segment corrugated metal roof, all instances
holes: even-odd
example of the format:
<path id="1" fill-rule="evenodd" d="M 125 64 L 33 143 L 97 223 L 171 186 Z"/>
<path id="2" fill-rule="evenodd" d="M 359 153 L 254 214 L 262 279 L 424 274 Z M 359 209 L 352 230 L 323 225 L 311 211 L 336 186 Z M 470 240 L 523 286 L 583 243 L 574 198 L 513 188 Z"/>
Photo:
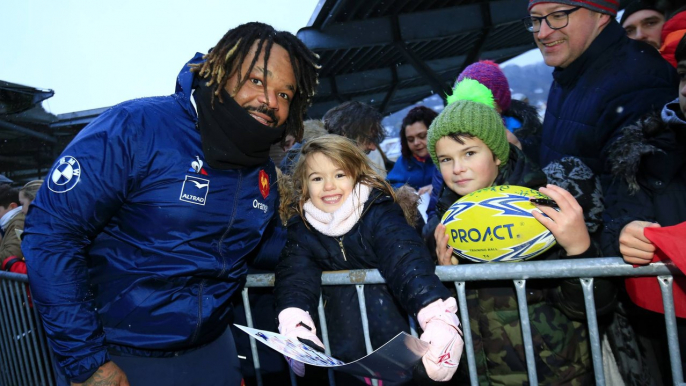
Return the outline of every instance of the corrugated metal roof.
<path id="1" fill-rule="evenodd" d="M 298 37 L 315 52 L 320 55 L 320 87 L 308 115 L 314 118 L 320 117 L 330 108 L 346 100 L 357 100 L 373 105 L 386 114 L 399 110 L 434 93 L 445 94 L 464 67 L 481 58 L 502 62 L 535 47 L 532 36 L 522 25 L 520 19 L 527 15 L 527 2 L 520 0 L 435 0 L 431 1 L 387 0 L 326 0 L 320 2 L 307 27 L 298 31 Z"/>

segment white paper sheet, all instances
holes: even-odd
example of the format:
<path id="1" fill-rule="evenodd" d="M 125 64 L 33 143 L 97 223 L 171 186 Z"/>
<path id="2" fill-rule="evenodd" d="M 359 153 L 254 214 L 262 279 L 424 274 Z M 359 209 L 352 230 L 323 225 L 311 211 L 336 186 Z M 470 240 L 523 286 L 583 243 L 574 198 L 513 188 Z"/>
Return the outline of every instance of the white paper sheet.
<path id="1" fill-rule="evenodd" d="M 390 381 L 400 381 L 412 378 L 412 370 L 428 349 L 428 344 L 403 332 L 400 333 L 388 342 L 370 354 L 353 362 L 347 363 L 319 352 L 302 343 L 293 341 L 280 334 L 268 331 L 255 329 L 235 324 L 235 326 L 247 333 L 257 340 L 284 355 L 307 364 L 320 367 L 325 367 L 359 376 L 380 379 Z"/>

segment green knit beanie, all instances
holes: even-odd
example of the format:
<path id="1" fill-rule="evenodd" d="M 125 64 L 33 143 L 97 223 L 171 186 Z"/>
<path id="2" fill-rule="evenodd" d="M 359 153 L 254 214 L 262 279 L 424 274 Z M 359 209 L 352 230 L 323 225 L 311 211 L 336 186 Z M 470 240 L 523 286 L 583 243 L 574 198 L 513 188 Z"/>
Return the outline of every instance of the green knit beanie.
<path id="1" fill-rule="evenodd" d="M 500 168 L 507 163 L 509 155 L 509 145 L 501 116 L 494 108 L 495 104 L 492 92 L 484 85 L 472 79 L 464 79 L 456 85 L 451 96 L 447 98 L 448 104 L 442 112 L 434 119 L 428 131 L 428 148 L 434 164 L 440 168 L 436 154 L 435 144 L 440 138 L 457 133 L 469 134 L 482 140 L 501 162 Z"/>

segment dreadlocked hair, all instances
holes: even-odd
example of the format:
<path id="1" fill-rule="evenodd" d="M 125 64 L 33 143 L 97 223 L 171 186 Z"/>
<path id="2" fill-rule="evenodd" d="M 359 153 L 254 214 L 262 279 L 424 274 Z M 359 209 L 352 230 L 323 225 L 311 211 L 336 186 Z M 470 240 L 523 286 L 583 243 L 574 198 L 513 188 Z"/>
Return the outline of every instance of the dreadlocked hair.
<path id="1" fill-rule="evenodd" d="M 265 52 L 263 66 L 266 72 L 272 46 L 276 44 L 285 49 L 288 53 L 296 80 L 296 92 L 290 104 L 284 136 L 291 135 L 299 142 L 302 138 L 303 132 L 303 118 L 315 92 L 318 82 L 318 71 L 320 67 L 317 63 L 318 55 L 309 50 L 297 37 L 287 31 L 277 31 L 272 27 L 266 24 L 257 22 L 250 22 L 229 30 L 210 52 L 203 57 L 206 61 L 196 64 L 191 64 L 191 71 L 198 74 L 200 78 L 207 79 L 206 85 L 210 87 L 214 86 L 211 102 L 213 106 L 216 96 L 222 104 L 221 90 L 232 76 L 237 75 L 237 81 L 235 89 L 230 92 L 233 97 L 248 79 L 247 75 L 242 73 L 241 67 L 254 43 L 257 42 L 256 52 L 247 71 L 249 75 L 255 65 L 261 52 Z M 262 84 L 266 95 L 267 85 L 266 76 Z"/>

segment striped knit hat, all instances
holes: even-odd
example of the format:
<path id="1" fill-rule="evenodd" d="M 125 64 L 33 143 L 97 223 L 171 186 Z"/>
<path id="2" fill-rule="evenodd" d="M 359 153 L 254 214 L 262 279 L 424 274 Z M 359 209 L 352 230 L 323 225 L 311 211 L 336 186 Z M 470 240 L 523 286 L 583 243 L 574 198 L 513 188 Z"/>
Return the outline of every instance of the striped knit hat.
<path id="1" fill-rule="evenodd" d="M 447 100 L 448 105 L 433 121 L 428 131 L 427 140 L 428 149 L 434 163 L 438 167 L 439 163 L 436 154 L 436 142 L 443 137 L 459 133 L 469 134 L 483 141 L 501 162 L 500 167 L 504 166 L 508 161 L 510 148 L 506 135 L 506 130 L 501 117 L 495 109 L 494 99 L 490 90 L 476 80 L 464 79 L 455 86 L 453 93 Z"/>
<path id="2" fill-rule="evenodd" d="M 574 6 L 580 6 L 596 12 L 607 14 L 614 16 L 616 16 L 619 5 L 619 0 L 529 0 L 529 5 L 528 10 L 530 11 L 533 6 L 543 3 L 556 3 Z"/>
<path id="3" fill-rule="evenodd" d="M 483 60 L 472 64 L 466 67 L 460 74 L 457 79 L 456 84 L 466 78 L 475 80 L 487 87 L 491 91 L 496 102 L 502 112 L 508 111 L 511 101 L 511 93 L 508 81 L 505 75 L 502 71 L 497 63 L 487 60 Z"/>

